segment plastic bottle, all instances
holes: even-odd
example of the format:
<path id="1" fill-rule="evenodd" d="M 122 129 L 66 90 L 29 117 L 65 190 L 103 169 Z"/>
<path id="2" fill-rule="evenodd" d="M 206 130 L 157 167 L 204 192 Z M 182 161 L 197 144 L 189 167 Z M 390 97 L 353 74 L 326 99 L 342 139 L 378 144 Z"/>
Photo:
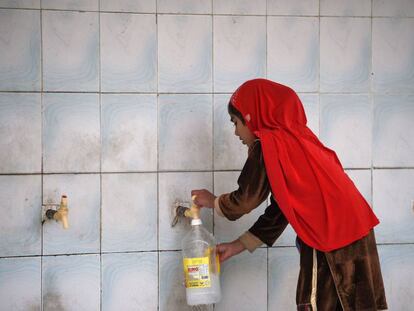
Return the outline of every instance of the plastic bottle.
<path id="1" fill-rule="evenodd" d="M 214 237 L 203 227 L 201 219 L 196 215 L 191 221 L 191 230 L 186 235 L 182 241 L 182 245 L 183 263 L 185 279 L 187 304 L 192 306 L 195 305 L 206 305 L 219 302 L 221 298 L 220 280 L 219 276 L 220 272 L 220 266 L 215 246 L 216 244 Z"/>

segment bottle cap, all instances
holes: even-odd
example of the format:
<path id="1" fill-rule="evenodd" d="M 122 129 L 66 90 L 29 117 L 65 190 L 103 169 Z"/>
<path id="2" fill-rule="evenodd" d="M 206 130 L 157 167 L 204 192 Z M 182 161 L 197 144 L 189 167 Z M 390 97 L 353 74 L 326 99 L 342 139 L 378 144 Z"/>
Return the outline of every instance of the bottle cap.
<path id="1" fill-rule="evenodd" d="M 197 218 L 196 219 L 192 219 L 191 221 L 191 225 L 193 226 L 197 225 L 201 225 L 202 223 L 201 219 Z"/>

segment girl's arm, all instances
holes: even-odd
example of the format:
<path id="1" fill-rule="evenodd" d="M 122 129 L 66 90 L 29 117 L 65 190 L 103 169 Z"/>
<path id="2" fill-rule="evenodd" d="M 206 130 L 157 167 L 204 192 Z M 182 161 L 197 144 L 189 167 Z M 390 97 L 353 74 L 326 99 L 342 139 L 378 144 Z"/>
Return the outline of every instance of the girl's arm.
<path id="1" fill-rule="evenodd" d="M 266 200 L 270 192 L 270 186 L 268 182 L 264 161 L 261 148 L 260 142 L 258 139 L 249 149 L 249 154 L 244 166 L 238 179 L 238 189 L 230 193 L 223 194 L 217 197 L 209 191 L 205 189 L 191 190 L 191 196 L 196 195 L 194 202 L 201 207 L 214 208 L 219 215 L 225 217 L 230 220 L 235 220 L 248 213 Z"/>
<path id="2" fill-rule="evenodd" d="M 266 200 L 270 192 L 270 185 L 268 181 L 263 156 L 260 141 L 258 140 L 249 148 L 249 154 L 238 180 L 238 189 L 230 193 L 220 195 L 220 196 L 215 199 L 215 209 L 218 214 L 225 217 L 230 220 L 235 220 L 248 213 L 257 207 Z"/>
<path id="3" fill-rule="evenodd" d="M 264 243 L 269 246 L 272 246 L 288 225 L 288 222 L 284 215 L 281 211 L 277 203 L 272 196 L 271 199 L 271 203 L 266 209 L 263 215 L 261 215 L 255 223 L 247 232 L 242 235 L 239 239 L 250 252 L 253 252 L 259 246 Z"/>

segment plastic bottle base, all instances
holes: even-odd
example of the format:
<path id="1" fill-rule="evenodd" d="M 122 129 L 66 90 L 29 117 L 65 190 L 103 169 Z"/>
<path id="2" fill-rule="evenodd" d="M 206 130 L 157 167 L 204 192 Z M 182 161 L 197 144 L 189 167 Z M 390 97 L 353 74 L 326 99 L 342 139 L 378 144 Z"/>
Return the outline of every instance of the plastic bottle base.
<path id="1" fill-rule="evenodd" d="M 216 291 L 214 291 L 206 292 L 199 289 L 191 289 L 187 288 L 186 291 L 187 304 L 191 306 L 200 305 L 207 305 L 217 303 L 221 300 L 221 293 Z"/>

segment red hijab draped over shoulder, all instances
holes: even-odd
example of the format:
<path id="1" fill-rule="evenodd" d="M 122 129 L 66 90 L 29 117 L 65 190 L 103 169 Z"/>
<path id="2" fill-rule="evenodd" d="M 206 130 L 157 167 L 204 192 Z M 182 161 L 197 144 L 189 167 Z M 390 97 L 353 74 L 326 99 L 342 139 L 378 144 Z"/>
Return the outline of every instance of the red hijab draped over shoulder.
<path id="1" fill-rule="evenodd" d="M 231 97 L 231 103 L 243 116 L 249 129 L 260 139 L 267 173 L 273 195 L 283 213 L 301 240 L 311 247 L 323 251 L 329 251 L 343 247 L 363 237 L 379 222 L 366 201 L 345 172 L 334 151 L 325 147 L 307 126 L 307 121 L 302 104 L 296 93 L 288 87 L 265 79 L 256 79 L 248 81 L 241 85 Z"/>

